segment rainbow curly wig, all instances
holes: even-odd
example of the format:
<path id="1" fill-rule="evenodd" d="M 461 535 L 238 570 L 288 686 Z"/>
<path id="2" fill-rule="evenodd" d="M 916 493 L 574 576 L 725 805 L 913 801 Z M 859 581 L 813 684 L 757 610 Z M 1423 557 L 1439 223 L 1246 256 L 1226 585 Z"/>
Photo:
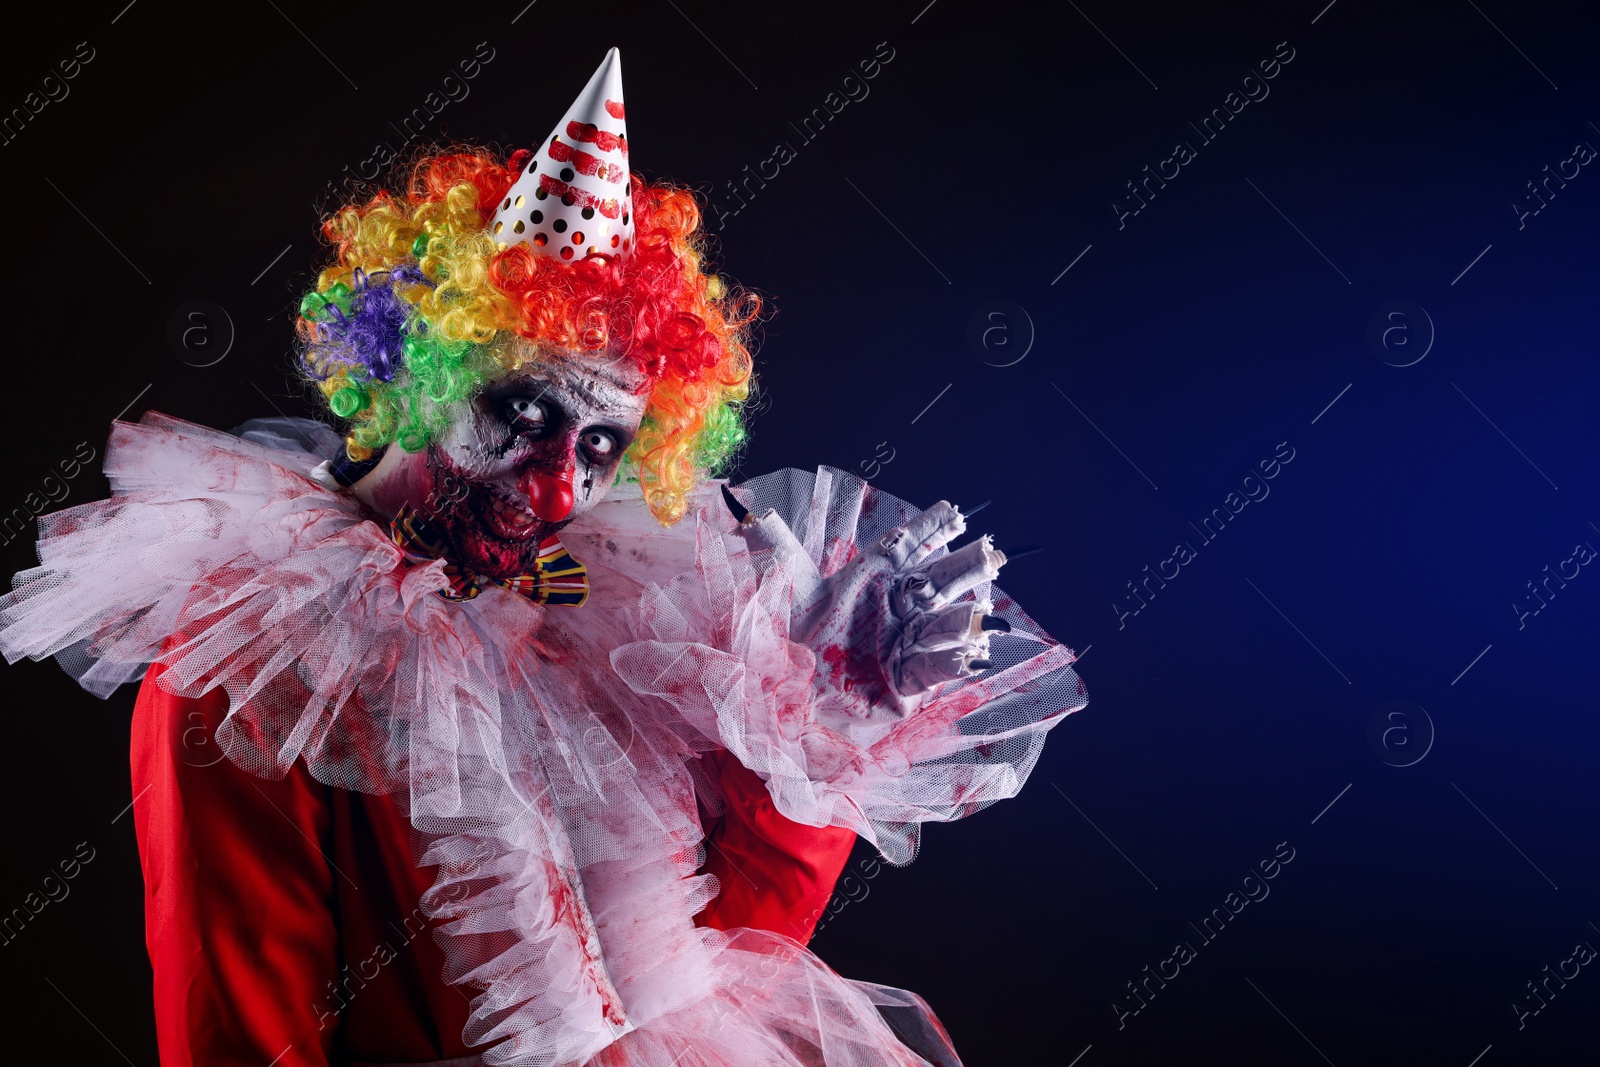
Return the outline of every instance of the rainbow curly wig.
<path id="1" fill-rule="evenodd" d="M 680 520 L 697 477 L 714 472 L 732 458 L 746 439 L 740 412 L 751 391 L 751 360 L 745 336 L 761 310 L 760 299 L 702 271 L 704 237 L 698 203 L 688 190 L 631 177 L 629 190 L 635 230 L 632 248 L 624 258 L 596 254 L 572 263 L 536 254 L 524 243 L 501 251 L 486 226 L 531 154 L 522 149 L 503 160 L 486 148 L 463 146 L 422 156 L 404 170 L 403 194 L 382 190 L 365 202 L 346 206 L 324 219 L 322 229 L 336 256 L 301 303 L 298 331 L 301 369 L 319 388 L 332 413 L 347 422 L 346 452 L 359 462 L 388 444 L 418 452 L 442 434 L 456 404 L 472 396 L 483 384 L 519 366 L 512 336 L 634 361 L 647 374 L 651 392 L 641 428 L 626 457 L 652 512 L 665 525 Z"/>

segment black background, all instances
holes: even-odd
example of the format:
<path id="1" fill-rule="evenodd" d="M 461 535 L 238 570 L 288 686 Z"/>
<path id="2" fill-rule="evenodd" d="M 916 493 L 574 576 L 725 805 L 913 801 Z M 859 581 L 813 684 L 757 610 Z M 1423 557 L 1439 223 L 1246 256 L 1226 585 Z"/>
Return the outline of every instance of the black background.
<path id="1" fill-rule="evenodd" d="M 316 6 L 291 0 L 225 6 L 114 2 L 46 7 L 10 29 L 0 108 L 12 109 L 83 40 L 95 58 L 0 149 L 3 167 L 8 442 L 0 508 L 27 508 L 81 441 L 102 449 L 110 418 L 151 408 L 224 428 L 254 415 L 310 413 L 289 363 L 292 311 L 320 260 L 315 209 L 483 41 L 494 56 L 426 133 L 517 148 L 544 136 L 610 45 L 622 48 L 633 165 L 713 194 L 788 143 L 798 154 L 736 214 L 710 213 L 724 267 L 769 297 L 753 443 L 737 476 L 829 462 L 914 502 L 994 500 L 979 522 L 1004 545 L 1044 546 L 1006 568 L 1005 588 L 1081 659 L 1091 704 L 1058 727 L 1023 794 L 960 824 L 931 827 L 912 867 L 864 872 L 814 945 L 843 974 L 917 989 L 935 1006 L 969 1063 L 1535 1064 L 1595 1062 L 1600 979 L 1588 966 L 1520 1029 L 1511 1002 L 1582 940 L 1600 946 L 1594 652 L 1600 581 L 1582 570 L 1535 616 L 1527 584 L 1600 537 L 1596 476 L 1595 239 L 1600 180 L 1585 167 L 1535 216 L 1525 184 L 1599 139 L 1593 5 L 1477 2 L 1002 5 L 953 0 L 827 5 L 751 3 Z M 19 904 L 83 840 L 97 851 L 70 889 L 1 949 L 10 1062 L 156 1063 L 126 750 L 132 690 L 96 702 L 49 663 L 5 669 L 5 801 L 11 818 L 0 911 Z M 1213 944 L 1190 930 L 1283 841 L 1296 856 Z M 1211 544 L 1192 529 L 1284 441 L 1295 457 Z M 1191 129 L 1281 45 L 1294 57 L 1210 144 Z M 894 56 L 809 144 L 792 129 L 883 43 Z M 1112 1007 L 1182 939 L 1199 955 L 1136 1016 Z M 1112 207 L 1182 139 L 1198 153 L 1136 216 Z M 1199 552 L 1136 616 L 1127 586 L 1188 540 Z M 1426 709 L 1401 721 L 1388 746 L 1368 741 L 1368 723 L 1393 699 Z M 215 305 L 206 331 L 175 347 L 168 328 L 190 300 Z M 1368 344 L 1368 323 L 1409 301 L 1387 348 Z M 92 469 L 67 483 L 70 504 L 105 493 Z M 2 562 L 13 572 L 33 562 L 27 538 L 8 537 Z"/>

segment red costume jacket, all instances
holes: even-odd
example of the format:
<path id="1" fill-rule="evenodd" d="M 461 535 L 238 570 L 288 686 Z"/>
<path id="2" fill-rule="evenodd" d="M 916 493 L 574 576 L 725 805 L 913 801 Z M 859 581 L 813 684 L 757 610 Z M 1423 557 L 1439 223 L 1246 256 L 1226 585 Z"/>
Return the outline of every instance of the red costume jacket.
<path id="1" fill-rule="evenodd" d="M 160 1058 L 164 1067 L 314 1067 L 473 1061 L 460 1036 L 468 1014 L 467 993 L 441 981 L 442 957 L 418 903 L 435 870 L 413 864 L 410 825 L 392 801 L 322 785 L 299 762 L 282 782 L 259 779 L 223 759 L 210 740 L 228 705 L 220 687 L 199 700 L 174 697 L 153 683 L 162 668 L 153 665 L 136 700 L 131 754 L 135 823 L 146 886 L 147 944 L 152 963 Z M 757 927 L 808 941 L 856 840 L 850 829 L 805 827 L 778 814 L 761 780 L 721 750 L 705 757 L 707 770 L 727 797 L 725 812 L 708 826 L 706 870 L 717 875 L 722 891 L 695 921 L 716 928 Z"/>

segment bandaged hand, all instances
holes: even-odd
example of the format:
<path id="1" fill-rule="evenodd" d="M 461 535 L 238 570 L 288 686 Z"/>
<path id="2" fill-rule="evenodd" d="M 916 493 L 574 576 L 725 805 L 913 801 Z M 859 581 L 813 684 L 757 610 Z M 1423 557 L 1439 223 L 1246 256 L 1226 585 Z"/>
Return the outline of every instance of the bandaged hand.
<path id="1" fill-rule="evenodd" d="M 781 573 L 793 579 L 790 639 L 809 647 L 815 655 L 819 713 L 857 723 L 902 718 L 916 709 L 924 695 L 939 684 L 988 671 L 988 633 L 1009 630 L 1009 624 L 991 613 L 992 603 L 973 594 L 996 577 L 1006 558 L 985 535 L 952 552 L 945 547 L 967 529 L 960 510 L 943 501 L 861 549 L 832 575 L 823 576 L 776 512 L 751 515 L 724 489 L 725 496 L 759 568 L 766 574 Z"/>

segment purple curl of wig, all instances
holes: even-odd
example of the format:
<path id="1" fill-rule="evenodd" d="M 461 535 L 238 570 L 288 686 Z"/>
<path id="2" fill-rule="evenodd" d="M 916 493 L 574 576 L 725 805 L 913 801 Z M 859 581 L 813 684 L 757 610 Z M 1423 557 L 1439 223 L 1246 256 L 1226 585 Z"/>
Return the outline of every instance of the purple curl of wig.
<path id="1" fill-rule="evenodd" d="M 325 307 L 326 320 L 317 324 L 318 341 L 307 347 L 301 362 L 309 374 L 322 379 L 333 376 L 329 365 L 337 364 L 351 369 L 360 368 L 359 379 L 390 382 L 401 365 L 403 341 L 409 322 L 413 329 L 426 328 L 410 304 L 397 294 L 395 284 L 433 284 L 416 265 L 404 264 L 371 274 L 359 269 L 355 271 L 348 302 L 348 314 L 331 302 Z"/>

